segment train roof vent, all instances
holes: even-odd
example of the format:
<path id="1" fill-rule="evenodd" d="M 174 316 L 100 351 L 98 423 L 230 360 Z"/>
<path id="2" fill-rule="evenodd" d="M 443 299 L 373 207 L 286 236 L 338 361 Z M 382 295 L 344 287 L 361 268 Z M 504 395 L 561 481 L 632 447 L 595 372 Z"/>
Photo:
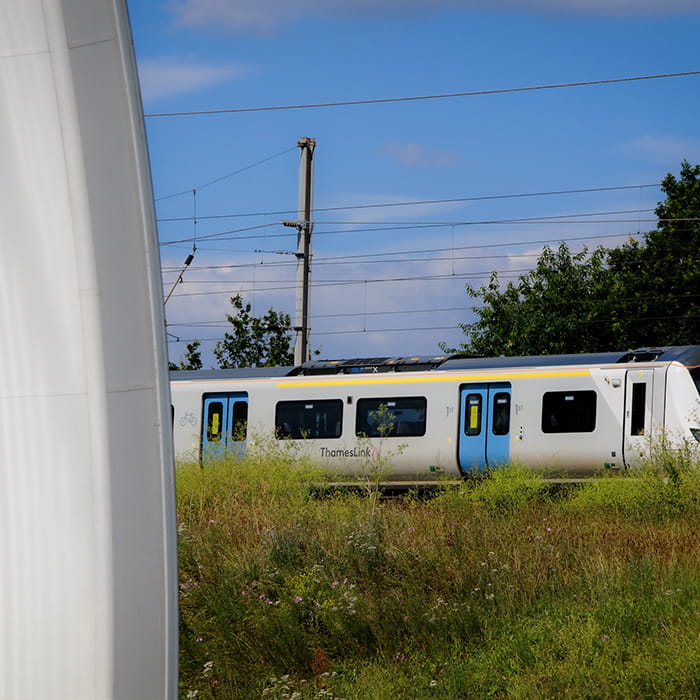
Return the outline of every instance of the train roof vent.
<path id="1" fill-rule="evenodd" d="M 639 348 L 641 349 L 631 350 L 624 354 L 618 361 L 620 363 L 645 362 L 652 362 L 657 360 L 664 352 L 666 348 Z"/>
<path id="2" fill-rule="evenodd" d="M 407 357 L 359 358 L 339 360 L 317 360 L 306 362 L 298 368 L 297 373 L 304 375 L 333 374 L 351 374 L 389 372 L 414 371 L 437 369 L 449 356 L 415 356 Z"/>

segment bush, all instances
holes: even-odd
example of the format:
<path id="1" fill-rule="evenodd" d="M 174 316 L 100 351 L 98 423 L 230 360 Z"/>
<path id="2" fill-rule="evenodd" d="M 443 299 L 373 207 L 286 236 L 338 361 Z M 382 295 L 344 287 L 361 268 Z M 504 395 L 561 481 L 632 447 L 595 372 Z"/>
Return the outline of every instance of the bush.
<path id="1" fill-rule="evenodd" d="M 540 473 L 519 465 L 508 465 L 501 467 L 489 469 L 484 477 L 476 477 L 465 486 L 464 495 L 470 503 L 480 504 L 492 509 L 510 511 L 518 510 L 542 496 L 546 491 L 548 487 L 543 477 Z"/>

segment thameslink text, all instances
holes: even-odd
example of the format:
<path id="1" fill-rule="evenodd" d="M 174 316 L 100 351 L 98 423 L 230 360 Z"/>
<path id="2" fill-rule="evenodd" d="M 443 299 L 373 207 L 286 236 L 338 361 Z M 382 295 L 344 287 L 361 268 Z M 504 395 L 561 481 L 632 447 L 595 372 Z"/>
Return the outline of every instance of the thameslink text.
<path id="1" fill-rule="evenodd" d="M 356 447 L 351 449 L 329 449 L 325 447 L 320 447 L 321 457 L 328 458 L 347 458 L 372 457 L 376 452 L 376 448 L 369 447 L 361 448 Z"/>

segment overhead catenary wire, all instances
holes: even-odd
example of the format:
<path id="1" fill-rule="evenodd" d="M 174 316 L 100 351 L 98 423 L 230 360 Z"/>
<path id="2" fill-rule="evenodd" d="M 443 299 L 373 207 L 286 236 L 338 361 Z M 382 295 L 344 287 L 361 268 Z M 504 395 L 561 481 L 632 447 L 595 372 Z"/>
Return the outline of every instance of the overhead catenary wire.
<path id="1" fill-rule="evenodd" d="M 507 279 L 517 277 L 532 272 L 532 268 L 494 270 L 490 269 L 461 272 L 426 275 L 406 275 L 368 279 L 318 280 L 313 283 L 312 288 L 322 288 L 357 285 L 370 283 L 375 284 L 463 279 L 486 279 L 495 273 L 501 279 Z M 174 296 L 183 297 L 190 297 L 224 295 L 231 295 L 237 293 L 255 293 L 288 291 L 296 288 L 293 280 L 257 280 L 256 285 L 271 285 L 262 287 L 257 286 L 253 289 L 243 289 L 253 283 L 248 280 L 237 280 L 235 292 L 229 288 L 207 291 L 183 292 Z M 432 262 L 449 263 L 450 259 L 448 257 L 429 260 Z M 419 260 L 407 260 L 399 262 L 415 263 L 425 261 Z M 230 285 L 230 281 L 223 280 L 216 283 Z M 639 261 L 632 261 L 629 266 L 637 265 Z M 696 260 L 700 258 L 693 256 L 686 256 L 690 259 Z M 512 256 L 501 256 L 506 259 Z M 208 285 L 213 281 L 206 281 Z M 664 262 L 663 258 L 658 262 Z"/>
<path id="2" fill-rule="evenodd" d="M 533 217 L 521 219 L 495 219 L 473 220 L 436 221 L 376 222 L 358 221 L 357 224 L 379 225 L 383 223 L 389 223 L 393 226 L 385 230 L 406 230 L 422 228 L 462 226 L 466 227 L 520 224 L 526 225 L 543 224 L 547 225 L 632 223 L 637 224 L 641 221 L 645 223 L 662 223 L 670 221 L 679 222 L 696 222 L 697 218 L 660 219 L 654 218 L 641 219 L 637 218 L 631 219 L 590 219 L 585 221 L 571 220 L 575 215 L 551 218 L 545 217 Z M 270 223 L 217 232 L 200 236 L 200 240 L 218 238 L 235 234 L 281 225 L 281 222 Z M 334 222 L 316 220 L 313 224 L 318 226 L 331 225 L 351 224 L 354 222 L 342 221 Z M 189 238 L 160 242 L 161 247 L 169 246 L 189 242 Z M 266 238 L 276 238 L 289 237 L 295 235 L 288 233 L 280 233 L 266 236 Z M 337 231 L 320 231 L 316 235 L 333 235 Z M 249 237 L 238 236 L 230 240 L 242 240 Z M 356 233 L 356 230 L 350 229 L 339 233 Z M 259 238 L 258 235 L 251 238 Z"/>
<path id="3" fill-rule="evenodd" d="M 585 87 L 641 81 L 700 75 L 700 71 L 685 71 L 679 72 L 625 77 L 528 86 L 436 94 L 327 102 L 267 106 L 181 111 L 148 113 L 143 116 L 148 118 L 235 114 L 239 113 L 339 107 L 420 101 L 461 98 L 523 92 L 543 91 L 548 90 Z"/>
<path id="4" fill-rule="evenodd" d="M 624 232 L 581 236 L 558 237 L 549 239 L 543 239 L 476 244 L 455 247 L 454 251 L 480 250 L 494 248 L 551 245 L 562 243 L 629 237 L 634 235 L 628 231 Z M 350 260 L 361 258 L 395 255 L 401 255 L 420 254 L 434 252 L 445 252 L 453 250 L 452 248 L 435 248 L 429 249 L 394 251 L 348 256 L 314 257 L 314 265 L 320 265 L 332 263 L 337 261 Z M 292 267 L 295 263 L 286 261 L 264 262 L 251 262 L 230 264 L 202 265 L 194 267 L 191 271 L 238 269 L 268 267 Z M 518 257 L 519 253 L 514 255 L 492 256 L 482 256 L 487 258 L 494 257 Z M 167 272 L 173 271 L 178 268 L 164 267 L 162 271 Z M 220 283 L 223 280 L 215 280 Z"/>
<path id="5" fill-rule="evenodd" d="M 593 187 L 564 190 L 541 191 L 521 193 L 511 193 L 499 195 L 478 195 L 474 196 L 402 201 L 328 207 L 314 207 L 314 213 L 325 212 L 360 210 L 368 209 L 392 208 L 456 203 L 539 197 L 558 196 L 570 194 L 587 194 L 605 192 L 654 188 L 661 188 L 659 183 L 613 186 Z M 241 218 L 265 216 L 281 216 L 296 212 L 296 210 L 283 210 L 260 212 L 234 213 L 200 216 L 200 220 L 228 218 Z M 190 217 L 179 217 L 157 218 L 158 223 L 165 223 L 189 221 Z"/>
<path id="6" fill-rule="evenodd" d="M 459 329 L 454 326 L 430 326 L 426 327 L 378 328 L 346 329 L 331 331 L 315 331 L 312 337 L 336 335 L 360 335 L 370 334 L 405 333 L 417 332 L 422 333 L 434 331 L 455 331 Z M 700 313 L 691 315 L 659 316 L 627 317 L 625 321 L 638 322 L 651 322 L 661 320 L 700 319 Z M 169 339 L 168 343 L 186 343 L 198 340 L 203 343 L 214 343 L 224 339 L 223 337 L 214 337 L 210 338 L 187 338 Z M 581 326 L 590 326 L 602 323 L 610 323 L 614 319 L 590 319 L 579 322 Z M 480 335 L 478 330 L 470 330 L 471 335 Z"/>
<path id="7" fill-rule="evenodd" d="M 470 311 L 474 312 L 487 307 L 483 305 L 462 306 L 453 307 L 422 309 L 418 308 L 404 309 L 395 309 L 375 311 L 368 311 L 364 310 L 359 312 L 324 314 L 312 314 L 313 320 L 344 318 L 354 318 L 384 316 L 394 316 L 461 312 Z M 168 324 L 171 328 L 230 328 L 230 323 L 225 320 L 209 320 L 205 321 L 180 322 Z M 583 305 L 605 301 L 605 299 L 586 298 L 586 299 L 547 302 L 547 306 L 561 307 Z M 616 299 L 616 303 L 639 303 L 650 299 L 653 297 L 632 297 L 624 299 Z M 700 294 L 686 294 L 676 297 L 680 300 L 700 299 Z"/>
<path id="8" fill-rule="evenodd" d="M 178 192 L 160 196 L 155 198 L 154 201 L 157 202 L 181 196 L 197 190 L 201 190 L 208 187 L 223 181 L 229 178 L 272 160 L 288 153 L 296 149 L 296 145 L 277 153 L 242 167 L 236 170 L 221 176 L 195 187 L 184 190 Z"/>

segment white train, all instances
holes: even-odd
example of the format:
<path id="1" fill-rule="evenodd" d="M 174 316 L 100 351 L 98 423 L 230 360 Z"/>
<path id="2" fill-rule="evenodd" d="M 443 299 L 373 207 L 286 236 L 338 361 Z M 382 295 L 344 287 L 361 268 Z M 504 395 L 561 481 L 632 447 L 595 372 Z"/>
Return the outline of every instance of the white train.
<path id="1" fill-rule="evenodd" d="M 587 476 L 603 466 L 620 470 L 631 466 L 660 438 L 700 443 L 700 345 L 581 355 L 485 358 L 428 357 L 310 362 L 296 368 L 274 368 L 171 373 L 171 385 L 176 456 L 182 460 L 199 460 L 228 451 L 242 453 L 250 436 L 264 435 L 302 441 L 307 454 L 330 472 L 360 474 L 380 448 L 391 459 L 391 480 L 422 480 L 444 475 L 454 478 L 509 461 L 548 471 Z"/>

